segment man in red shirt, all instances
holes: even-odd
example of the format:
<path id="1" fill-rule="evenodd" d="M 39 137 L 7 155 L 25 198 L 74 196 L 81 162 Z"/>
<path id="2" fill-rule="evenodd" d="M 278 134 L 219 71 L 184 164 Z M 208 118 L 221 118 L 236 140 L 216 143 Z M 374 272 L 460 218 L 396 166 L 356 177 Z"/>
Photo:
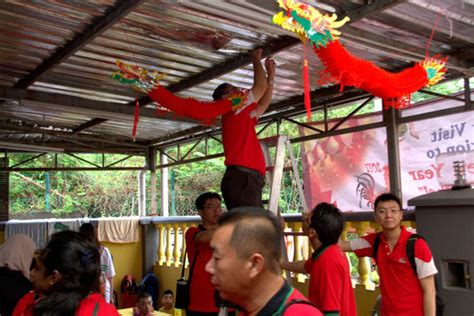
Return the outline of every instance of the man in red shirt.
<path id="1" fill-rule="evenodd" d="M 417 275 L 413 271 L 406 253 L 406 244 L 411 235 L 401 224 L 403 215 L 400 198 L 392 194 L 386 193 L 377 197 L 374 203 L 374 214 L 375 220 L 382 228 L 377 255 L 377 262 L 382 300 L 382 316 L 435 316 L 435 298 L 436 294 L 434 276 L 437 272 L 430 249 L 423 239 L 416 240 L 414 250 Z M 346 251 L 354 251 L 358 257 L 368 256 L 373 257 L 374 245 L 378 233 L 373 233 L 354 240 L 340 242 L 340 246 Z"/>
<path id="2" fill-rule="evenodd" d="M 306 261 L 288 262 L 283 262 L 281 265 L 283 269 L 299 273 L 310 273 L 309 296 L 309 300 L 313 303 L 326 315 L 330 315 L 353 316 L 357 315 L 355 300 L 350 277 L 350 270 L 348 261 L 346 255 L 337 244 L 344 227 L 344 222 L 340 210 L 336 207 L 327 203 L 320 203 L 310 212 L 303 216 L 303 231 L 308 237 L 312 246 L 315 251 L 310 259 Z"/>
<path id="3" fill-rule="evenodd" d="M 262 207 L 262 191 L 265 181 L 266 165 L 264 157 L 255 129 L 258 119 L 266 110 L 270 103 L 273 91 L 273 85 L 275 70 L 275 62 L 269 58 L 265 62 L 265 67 L 267 71 L 267 78 L 260 62 L 262 50 L 260 49 L 252 52 L 251 56 L 254 69 L 254 86 L 249 90 L 242 90 L 228 83 L 224 83 L 217 87 L 213 94 L 213 98 L 217 101 L 237 93 L 243 93 L 246 97 L 246 106 L 239 110 L 225 113 L 222 117 L 222 139 L 224 148 L 226 171 L 221 182 L 221 190 L 227 209 L 242 206 L 251 206 Z"/>
<path id="4" fill-rule="evenodd" d="M 218 86 L 213 93 L 214 102 L 203 102 L 187 98 L 181 98 L 172 94 L 163 87 L 159 86 L 150 92 L 149 96 L 161 105 L 181 115 L 205 121 L 222 115 L 222 138 L 224 150 L 226 170 L 221 185 L 221 190 L 227 209 L 231 209 L 240 206 L 262 206 L 261 195 L 265 180 L 266 166 L 263 153 L 255 131 L 255 127 L 259 118 L 266 110 L 270 103 L 273 91 L 273 84 L 275 72 L 275 62 L 268 58 L 265 62 L 266 73 L 260 61 L 262 56 L 262 49 L 255 49 L 250 54 L 254 72 L 254 80 L 252 88 L 246 90 L 237 88 L 230 84 L 224 83 Z M 233 102 L 239 105 L 234 106 Z"/>
<path id="5" fill-rule="evenodd" d="M 220 195 L 214 192 L 207 192 L 200 195 L 195 202 L 198 212 L 202 219 L 202 223 L 197 227 L 192 227 L 187 230 L 185 235 L 186 245 L 186 249 L 190 264 L 188 283 L 189 289 L 189 304 L 186 311 L 186 316 L 195 316 L 202 315 L 217 316 L 219 310 L 215 301 L 215 289 L 211 281 L 210 276 L 205 270 L 205 266 L 212 256 L 212 252 L 209 243 L 217 226 L 218 221 L 222 214 L 221 201 Z"/>
<path id="6" fill-rule="evenodd" d="M 292 287 L 283 279 L 279 265 L 282 235 L 278 220 L 268 211 L 260 208 L 250 207 L 240 207 L 226 213 L 222 216 L 211 240 L 212 256 L 206 266 L 206 270 L 211 276 L 211 281 L 215 286 L 222 298 L 235 304 L 241 309 L 240 315 L 249 316 L 283 315 L 288 316 L 322 316 L 321 312 L 313 305 L 307 301 L 301 293 Z"/>

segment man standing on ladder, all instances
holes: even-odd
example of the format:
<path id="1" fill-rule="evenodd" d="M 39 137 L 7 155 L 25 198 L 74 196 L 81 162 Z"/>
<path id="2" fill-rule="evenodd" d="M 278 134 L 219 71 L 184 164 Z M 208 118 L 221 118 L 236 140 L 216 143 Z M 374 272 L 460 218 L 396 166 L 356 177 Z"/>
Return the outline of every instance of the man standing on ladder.
<path id="1" fill-rule="evenodd" d="M 150 97 L 161 105 L 179 114 L 196 119 L 207 120 L 218 115 L 222 115 L 222 137 L 224 150 L 226 170 L 221 185 L 222 194 L 228 210 L 241 206 L 249 206 L 262 207 L 262 191 L 265 181 L 266 165 L 264 157 L 255 129 L 258 119 L 267 109 L 272 98 L 275 69 L 275 63 L 271 58 L 267 58 L 265 62 L 266 74 L 261 62 L 263 49 L 256 49 L 250 52 L 250 58 L 253 65 L 254 75 L 254 81 L 251 89 L 246 90 L 235 87 L 228 83 L 223 83 L 216 88 L 213 94 L 214 102 L 203 102 L 188 98 L 181 98 L 172 94 L 162 86 L 157 87 L 149 93 Z M 235 100 L 240 101 L 239 106 L 232 106 Z"/>
<path id="2" fill-rule="evenodd" d="M 250 90 L 244 91 L 225 82 L 217 87 L 213 94 L 214 100 L 219 100 L 238 92 L 244 92 L 247 97 L 247 106 L 240 111 L 225 113 L 222 118 L 222 137 L 224 149 L 226 170 L 221 183 L 221 191 L 228 210 L 241 206 L 249 206 L 262 207 L 262 190 L 265 183 L 266 164 L 260 143 L 257 137 L 255 129 L 258 119 L 267 109 L 272 98 L 275 69 L 275 62 L 268 57 L 265 62 L 265 67 L 267 71 L 267 77 L 260 62 L 262 50 L 258 49 L 250 53 L 254 70 L 254 84 Z"/>

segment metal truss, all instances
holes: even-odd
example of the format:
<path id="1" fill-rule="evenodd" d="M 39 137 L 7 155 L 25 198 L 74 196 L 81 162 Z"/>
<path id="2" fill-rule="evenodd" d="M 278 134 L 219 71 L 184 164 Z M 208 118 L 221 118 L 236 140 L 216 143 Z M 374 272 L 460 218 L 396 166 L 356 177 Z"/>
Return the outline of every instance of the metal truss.
<path id="1" fill-rule="evenodd" d="M 37 166 L 39 167 L 21 167 L 29 162 L 36 161 L 48 153 L 43 152 L 34 156 L 17 163 L 11 166 L 4 166 L 0 167 L 0 171 L 8 171 L 6 172 L 15 171 L 19 172 L 47 171 L 111 171 L 118 170 L 116 171 L 144 170 L 146 166 L 130 167 L 113 167 L 122 162 L 136 156 L 131 155 L 121 158 L 109 163 L 106 163 L 106 154 L 102 154 L 100 164 L 95 163 L 77 155 L 70 153 L 50 153 L 48 154 L 54 155 L 54 165 L 51 167 Z M 59 166 L 60 154 L 67 155 L 90 165 L 89 167 L 75 166 Z M 8 157 L 8 152 L 5 152 L 5 157 Z"/>

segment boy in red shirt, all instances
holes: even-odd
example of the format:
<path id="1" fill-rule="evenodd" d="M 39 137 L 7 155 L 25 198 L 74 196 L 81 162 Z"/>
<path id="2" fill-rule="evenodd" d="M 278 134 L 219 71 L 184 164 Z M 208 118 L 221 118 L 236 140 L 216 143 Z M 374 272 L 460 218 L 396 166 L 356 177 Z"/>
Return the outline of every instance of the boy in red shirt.
<path id="1" fill-rule="evenodd" d="M 284 262 L 281 264 L 282 268 L 294 272 L 310 274 L 309 296 L 309 300 L 313 303 L 326 315 L 357 316 L 355 300 L 351 281 L 349 264 L 346 255 L 337 244 L 344 227 L 344 222 L 340 210 L 331 204 L 325 203 L 320 203 L 310 212 L 303 216 L 303 231 L 308 237 L 312 246 L 315 251 L 310 259 L 306 261 L 290 262 Z"/>
<path id="2" fill-rule="evenodd" d="M 417 239 L 414 248 L 417 276 L 413 271 L 406 253 L 407 242 L 411 235 L 401 224 L 403 216 L 401 202 L 397 196 L 390 193 L 384 193 L 376 198 L 374 205 L 374 219 L 382 228 L 377 254 L 377 265 L 380 278 L 380 285 L 382 300 L 382 316 L 435 316 L 436 305 L 435 300 L 436 294 L 434 276 L 437 272 L 430 249 L 423 239 Z M 375 241 L 378 233 L 373 233 L 354 240 L 340 242 L 341 247 L 346 251 L 354 251 L 358 257 L 373 256 Z"/>
<path id="3" fill-rule="evenodd" d="M 219 311 L 215 298 L 215 289 L 211 281 L 210 275 L 205 270 L 205 265 L 210 259 L 212 255 L 212 251 L 210 247 L 210 241 L 217 226 L 218 221 L 222 214 L 221 201 L 220 195 L 214 192 L 207 192 L 200 195 L 195 202 L 198 212 L 202 219 L 202 223 L 196 227 L 192 227 L 187 230 L 185 235 L 186 245 L 186 249 L 190 264 L 188 281 L 189 293 L 189 304 L 186 310 L 186 316 L 199 316 L 204 314 L 207 316 L 217 316 Z M 234 312 L 230 312 L 229 315 L 234 315 Z"/>

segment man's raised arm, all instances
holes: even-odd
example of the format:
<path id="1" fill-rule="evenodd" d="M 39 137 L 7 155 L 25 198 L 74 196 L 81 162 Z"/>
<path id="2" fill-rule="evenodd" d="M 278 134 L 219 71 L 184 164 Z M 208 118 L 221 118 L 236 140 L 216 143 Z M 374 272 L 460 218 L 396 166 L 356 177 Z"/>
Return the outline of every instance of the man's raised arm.
<path id="1" fill-rule="evenodd" d="M 252 87 L 252 91 L 254 99 L 257 103 L 261 99 L 265 92 L 267 88 L 267 81 L 264 69 L 261 63 L 262 54 L 263 50 L 260 48 L 250 51 L 250 57 L 253 65 L 254 75 L 254 82 Z"/>

